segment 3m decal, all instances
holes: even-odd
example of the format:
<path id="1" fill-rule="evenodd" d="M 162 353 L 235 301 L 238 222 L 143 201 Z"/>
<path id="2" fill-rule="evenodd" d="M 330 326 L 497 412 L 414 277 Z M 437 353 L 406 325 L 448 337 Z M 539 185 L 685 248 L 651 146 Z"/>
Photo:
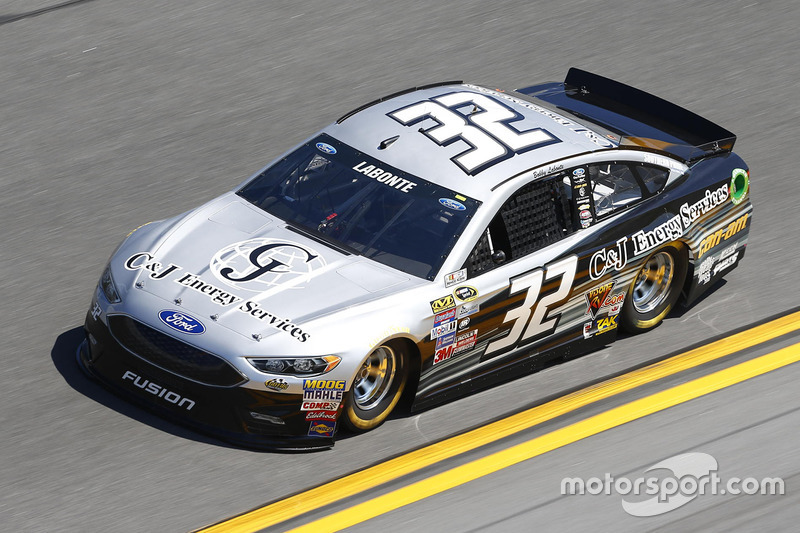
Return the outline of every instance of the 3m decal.
<path id="1" fill-rule="evenodd" d="M 446 146 L 460 139 L 470 147 L 450 159 L 468 174 L 475 174 L 515 154 L 561 141 L 541 127 L 519 132 L 512 124 L 525 118 L 492 97 L 471 92 L 454 92 L 416 103 L 389 113 L 388 116 L 406 126 L 412 126 L 422 122 L 420 132 L 440 146 Z M 424 119 L 431 119 L 436 123 L 426 129 Z"/>
<path id="2" fill-rule="evenodd" d="M 436 350 L 433 361 L 434 365 L 449 359 L 453 355 L 454 349 L 454 345 L 451 344 L 443 348 Z"/>
<path id="3" fill-rule="evenodd" d="M 300 244 L 267 238 L 258 238 L 232 244 L 221 249 L 214 256 L 209 265 L 212 272 L 220 281 L 234 288 L 261 293 L 279 285 L 294 288 L 301 288 L 310 278 L 312 272 L 326 265 L 326 261 L 316 251 Z"/>
<path id="4" fill-rule="evenodd" d="M 438 299 L 431 302 L 430 303 L 432 311 L 435 314 L 443 312 L 455 307 L 455 301 L 453 295 L 448 295 Z"/>
<path id="5" fill-rule="evenodd" d="M 561 313 L 548 313 L 551 309 L 565 302 L 569 296 L 575 277 L 579 257 L 572 255 L 546 266 L 542 269 L 537 269 L 511 281 L 510 297 L 524 292 L 525 296 L 523 305 L 507 311 L 503 323 L 512 323 L 512 327 L 506 336 L 489 344 L 485 353 L 489 354 L 524 344 L 533 340 L 540 335 L 553 333 L 561 316 Z M 556 291 L 542 296 L 541 292 L 543 283 L 558 278 L 560 281 Z"/>
<path id="6" fill-rule="evenodd" d="M 749 213 L 746 213 L 728 225 L 725 229 L 721 229 L 713 233 L 701 241 L 697 254 L 698 259 L 699 258 L 718 245 L 742 231 L 747 225 Z"/>

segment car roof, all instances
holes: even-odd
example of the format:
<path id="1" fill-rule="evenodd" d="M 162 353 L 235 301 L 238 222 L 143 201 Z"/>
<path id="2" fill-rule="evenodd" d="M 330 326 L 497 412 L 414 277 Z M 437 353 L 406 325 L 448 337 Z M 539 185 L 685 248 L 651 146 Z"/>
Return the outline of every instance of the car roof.
<path id="1" fill-rule="evenodd" d="M 486 200 L 497 185 L 522 172 L 577 155 L 619 147 L 619 140 L 596 127 L 580 123 L 525 95 L 517 93 L 457 82 L 448 83 L 412 90 L 378 100 L 346 115 L 323 131 L 358 150 L 398 169 L 479 200 Z M 468 170 L 455 159 L 473 147 L 464 138 L 454 135 L 440 145 L 420 130 L 431 131 L 441 123 L 429 116 L 416 121 L 407 121 L 407 126 L 391 115 L 421 101 L 438 108 L 436 99 L 454 93 L 469 93 L 458 97 L 469 103 L 447 107 L 457 112 L 464 124 L 471 113 L 482 114 L 480 109 L 471 102 L 470 98 L 480 103 L 487 96 L 511 110 L 518 117 L 496 121 L 495 127 L 521 133 L 542 129 L 556 139 L 514 152 L 508 148 L 505 158 L 501 157 L 481 167 Z M 488 134 L 496 143 L 498 138 Z"/>

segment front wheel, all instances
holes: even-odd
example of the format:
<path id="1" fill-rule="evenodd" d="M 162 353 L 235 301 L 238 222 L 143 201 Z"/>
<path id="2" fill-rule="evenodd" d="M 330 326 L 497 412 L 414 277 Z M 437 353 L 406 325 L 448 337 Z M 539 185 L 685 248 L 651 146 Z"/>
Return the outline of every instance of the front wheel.
<path id="1" fill-rule="evenodd" d="M 353 384 L 345 399 L 343 423 L 349 429 L 356 432 L 368 431 L 378 426 L 387 418 L 402 396 L 407 381 L 409 365 L 409 357 L 402 341 L 394 340 L 385 343 L 374 349 L 365 360 L 355 377 Z"/>
<path id="2" fill-rule="evenodd" d="M 627 332 L 636 333 L 646 331 L 658 325 L 674 306 L 678 299 L 687 274 L 687 260 L 685 251 L 681 243 L 672 243 L 657 250 L 646 260 L 630 286 L 622 311 L 621 324 Z"/>

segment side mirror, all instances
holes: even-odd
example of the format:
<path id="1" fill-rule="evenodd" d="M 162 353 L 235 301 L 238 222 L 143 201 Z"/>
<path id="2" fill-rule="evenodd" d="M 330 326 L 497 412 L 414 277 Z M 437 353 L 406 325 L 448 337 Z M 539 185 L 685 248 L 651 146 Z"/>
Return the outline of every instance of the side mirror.
<path id="1" fill-rule="evenodd" d="M 491 258 L 494 264 L 499 265 L 505 262 L 506 260 L 506 255 L 504 251 L 500 250 L 499 250 L 492 253 Z"/>

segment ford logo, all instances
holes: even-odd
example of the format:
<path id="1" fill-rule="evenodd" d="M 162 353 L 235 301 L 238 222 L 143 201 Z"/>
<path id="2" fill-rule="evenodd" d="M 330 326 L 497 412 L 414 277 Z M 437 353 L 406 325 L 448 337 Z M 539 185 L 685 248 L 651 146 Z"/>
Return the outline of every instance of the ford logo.
<path id="1" fill-rule="evenodd" d="M 324 153 L 332 155 L 337 153 L 337 151 L 334 147 L 329 144 L 323 142 L 320 142 L 316 143 L 316 148 Z"/>
<path id="2" fill-rule="evenodd" d="M 573 171 L 573 175 L 576 177 L 581 177 L 585 175 L 585 170 L 582 168 L 578 168 Z"/>
<path id="3" fill-rule="evenodd" d="M 198 320 L 184 312 L 172 310 L 162 310 L 158 315 L 160 320 L 169 327 L 177 331 L 188 334 L 201 334 L 205 332 L 205 326 Z"/>
<path id="4" fill-rule="evenodd" d="M 457 201 L 451 199 L 445 198 L 440 198 L 439 201 L 440 204 L 449 209 L 460 211 L 467 209 L 464 205 Z"/>

